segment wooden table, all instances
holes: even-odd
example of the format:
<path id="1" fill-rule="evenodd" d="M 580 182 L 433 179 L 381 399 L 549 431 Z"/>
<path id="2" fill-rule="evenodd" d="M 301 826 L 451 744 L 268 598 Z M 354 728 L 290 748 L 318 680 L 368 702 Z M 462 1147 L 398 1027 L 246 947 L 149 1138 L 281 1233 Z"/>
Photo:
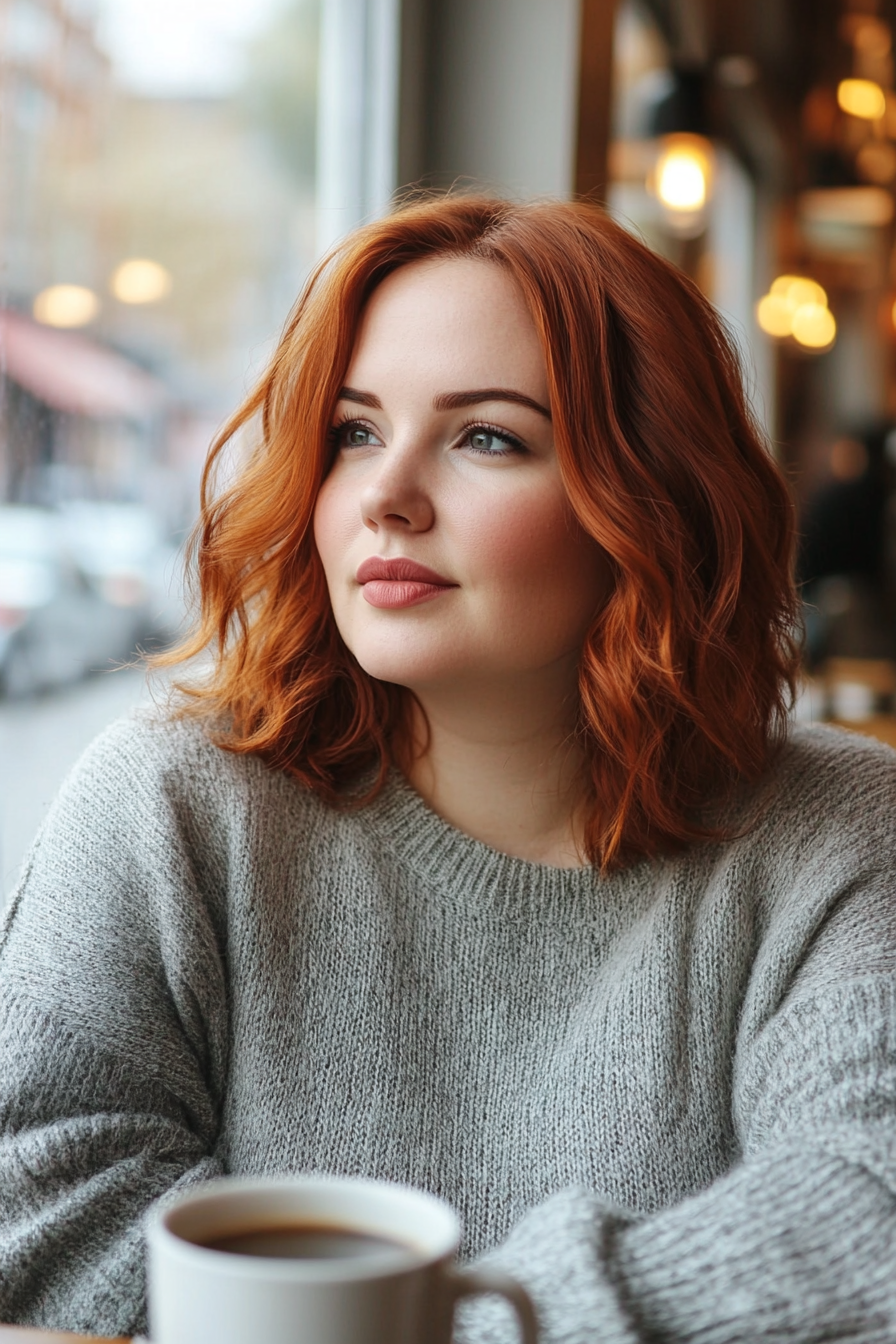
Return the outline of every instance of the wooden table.
<path id="1" fill-rule="evenodd" d="M 108 1336 L 103 1338 L 29 1328 L 24 1328 L 0 1324 L 0 1344 L 116 1344 Z M 119 1337 L 117 1344 L 128 1344 L 124 1337 Z"/>

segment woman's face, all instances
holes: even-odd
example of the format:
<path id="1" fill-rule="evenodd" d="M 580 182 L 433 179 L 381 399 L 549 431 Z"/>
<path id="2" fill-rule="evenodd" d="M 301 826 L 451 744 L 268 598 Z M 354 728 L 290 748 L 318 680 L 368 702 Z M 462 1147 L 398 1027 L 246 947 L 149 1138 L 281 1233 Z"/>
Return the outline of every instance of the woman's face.
<path id="1" fill-rule="evenodd" d="M 391 274 L 373 294 L 364 315 L 334 420 L 334 459 L 315 506 L 314 530 L 337 625 L 346 644 L 369 675 L 425 693 L 429 689 L 536 679 L 575 686 L 578 658 L 587 629 L 610 589 L 606 555 L 578 524 L 569 506 L 555 456 L 546 371 L 534 323 L 515 284 L 499 265 L 472 259 L 439 259 L 412 263 Z"/>

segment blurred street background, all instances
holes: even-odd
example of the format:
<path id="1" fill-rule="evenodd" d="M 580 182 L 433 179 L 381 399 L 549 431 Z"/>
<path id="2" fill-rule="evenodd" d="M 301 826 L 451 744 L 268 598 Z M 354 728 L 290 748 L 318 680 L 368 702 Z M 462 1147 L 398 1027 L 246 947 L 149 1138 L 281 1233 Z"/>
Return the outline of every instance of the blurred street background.
<path id="1" fill-rule="evenodd" d="M 149 699 L 140 670 L 110 670 L 174 639 L 185 623 L 181 548 L 196 514 L 199 475 L 211 438 L 262 369 L 310 266 L 353 225 L 383 212 L 408 185 L 479 187 L 515 196 L 590 196 L 691 276 L 722 313 L 739 346 L 754 407 L 791 482 L 801 516 L 806 658 L 799 717 L 832 719 L 896 744 L 896 108 L 893 47 L 895 0 L 105 0 L 0 0 L 0 899 L 9 890 L 46 807 L 80 750 L 112 718 Z"/>
<path id="2" fill-rule="evenodd" d="M 0 714 L 0 897 L 11 888 L 26 848 L 68 768 L 103 725 L 148 698 L 141 671 L 111 669 L 174 638 L 184 621 L 181 547 L 196 513 L 199 474 L 210 440 L 261 370 L 315 255 L 315 150 L 319 12 L 313 0 L 0 0 Z"/>

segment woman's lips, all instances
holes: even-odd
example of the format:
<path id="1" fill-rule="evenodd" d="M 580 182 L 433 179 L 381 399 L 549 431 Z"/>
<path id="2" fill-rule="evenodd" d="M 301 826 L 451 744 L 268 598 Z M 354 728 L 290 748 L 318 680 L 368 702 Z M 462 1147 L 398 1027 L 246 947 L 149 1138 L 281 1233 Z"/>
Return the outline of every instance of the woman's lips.
<path id="1" fill-rule="evenodd" d="M 380 608 L 398 608 L 407 607 L 431 600 L 451 590 L 453 586 L 428 584 L 417 582 L 391 581 L 376 580 L 367 582 L 363 587 L 363 597 L 370 605 Z"/>
<path id="2" fill-rule="evenodd" d="M 362 586 L 364 599 L 372 606 L 380 608 L 403 608 L 429 601 L 458 586 L 451 581 L 425 566 L 405 558 L 387 559 L 371 556 L 359 566 L 356 576 L 357 582 Z"/>

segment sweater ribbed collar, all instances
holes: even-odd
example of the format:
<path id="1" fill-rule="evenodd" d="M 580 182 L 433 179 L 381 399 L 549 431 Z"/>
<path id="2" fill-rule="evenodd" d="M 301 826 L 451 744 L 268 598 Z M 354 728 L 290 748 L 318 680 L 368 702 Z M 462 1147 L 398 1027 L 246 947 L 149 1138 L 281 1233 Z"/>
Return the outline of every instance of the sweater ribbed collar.
<path id="1" fill-rule="evenodd" d="M 526 889 L 546 895 L 572 898 L 590 893 L 616 878 L 602 878 L 594 867 L 560 868 L 507 855 L 457 829 L 435 813 L 399 771 L 392 770 L 381 793 L 360 814 L 365 825 L 377 835 L 400 864 L 412 870 L 427 883 L 447 890 L 474 887 L 508 891 Z"/>

